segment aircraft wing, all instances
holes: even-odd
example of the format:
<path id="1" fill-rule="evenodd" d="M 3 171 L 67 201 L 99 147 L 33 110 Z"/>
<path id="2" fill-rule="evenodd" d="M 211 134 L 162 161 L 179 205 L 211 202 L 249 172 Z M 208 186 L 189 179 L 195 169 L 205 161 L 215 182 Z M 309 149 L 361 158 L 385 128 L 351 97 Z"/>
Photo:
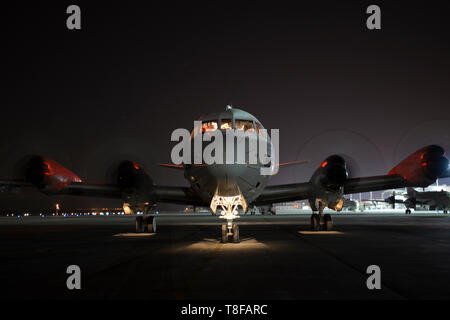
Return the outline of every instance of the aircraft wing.
<path id="1" fill-rule="evenodd" d="M 409 182 L 400 175 L 382 175 L 378 176 L 359 178 L 355 178 L 347 180 L 344 185 L 344 194 L 350 194 L 382 190 L 391 189 L 401 188 L 411 186 Z"/>
<path id="2" fill-rule="evenodd" d="M 179 204 L 190 205 L 205 206 L 209 207 L 209 203 L 207 203 L 200 198 L 191 188 L 187 187 L 162 186 L 161 186 L 154 186 L 154 195 L 157 202 L 161 202 Z"/>
<path id="3" fill-rule="evenodd" d="M 260 205 L 276 203 L 293 201 L 300 200 L 309 199 L 314 191 L 313 185 L 309 182 L 304 183 L 290 184 L 283 185 L 267 186 L 262 193 L 253 203 L 255 205 Z"/>
<path id="4" fill-rule="evenodd" d="M 0 193 L 4 193 L 15 194 L 19 193 L 22 188 L 26 187 L 30 187 L 34 186 L 31 183 L 19 180 L 0 180 Z"/>
<path id="5" fill-rule="evenodd" d="M 271 186 L 266 187 L 260 195 L 252 204 L 259 205 L 307 199 L 319 199 L 333 201 L 343 193 L 348 194 L 406 187 L 425 187 L 435 182 L 436 178 L 449 177 L 450 173 L 448 167 L 449 162 L 442 147 L 432 145 L 420 149 L 402 161 L 385 175 L 357 178 L 348 178 L 348 171 L 343 158 L 337 155 L 332 155 L 322 162 L 312 176 L 309 182 Z M 53 160 L 42 156 L 32 156 L 25 163 L 23 169 L 25 180 L 0 181 L 0 191 L 15 192 L 24 187 L 35 187 L 40 191 L 46 194 L 103 197 L 146 202 L 160 202 L 209 206 L 190 187 L 164 186 L 155 186 L 146 171 L 133 161 L 125 161 L 120 164 L 117 170 L 117 184 L 100 184 L 83 182 L 76 174 Z M 297 161 L 286 165 L 301 163 L 305 161 Z"/>
<path id="6" fill-rule="evenodd" d="M 33 185 L 29 182 L 28 182 L 21 180 L 0 180 L 0 191 L 6 191 L 7 188 L 20 187 L 32 187 Z"/>
<path id="7" fill-rule="evenodd" d="M 303 200 L 313 198 L 316 193 L 316 189 L 311 182 L 302 183 L 270 186 L 266 187 L 262 194 L 257 198 L 254 204 L 257 205 Z M 344 194 L 349 194 L 398 188 L 409 186 L 409 182 L 399 175 L 384 175 L 380 176 L 369 177 L 348 179 L 343 186 L 344 190 Z"/>
<path id="8" fill-rule="evenodd" d="M 89 183 L 82 182 L 78 183 L 71 183 L 67 185 L 62 189 L 57 191 L 49 191 L 48 194 L 57 195 L 65 195 L 80 196 L 95 197 L 117 199 L 122 199 L 126 194 L 117 184 Z M 167 186 L 153 186 L 151 190 L 149 190 L 151 196 L 158 202 L 192 205 L 204 205 L 208 206 L 210 204 L 205 204 L 203 200 L 196 195 L 191 188 L 187 187 Z M 23 188 L 35 187 L 34 185 L 26 181 L 14 180 L 0 180 L 0 192 L 16 193 Z M 45 190 L 39 190 L 46 193 Z"/>
<path id="9" fill-rule="evenodd" d="M 57 194 L 66 195 L 80 196 L 97 197 L 103 198 L 122 199 L 122 192 L 119 186 L 112 184 L 90 183 L 86 183 L 82 182 L 80 183 L 73 183 L 68 185 L 62 190 L 57 192 Z"/>
<path id="10" fill-rule="evenodd" d="M 109 184 L 89 183 L 80 182 L 82 183 L 72 183 L 65 186 L 62 190 L 54 191 L 49 190 L 47 193 L 45 189 L 38 189 L 45 193 L 57 195 L 70 195 L 89 196 L 93 197 L 116 198 L 121 199 L 121 192 L 120 188 L 116 185 Z M 16 193 L 20 191 L 24 188 L 35 188 L 37 187 L 30 182 L 19 180 L 0 180 L 0 192 L 11 193 Z"/>
<path id="11" fill-rule="evenodd" d="M 293 161 L 281 163 L 278 164 L 279 168 L 281 168 L 298 165 L 308 163 L 308 160 L 295 160 L 297 161 Z M 185 165 L 181 165 L 169 164 L 161 163 L 163 164 L 158 164 L 162 167 L 174 169 L 184 170 L 186 167 Z M 204 167 L 207 165 L 203 164 L 194 164 L 189 166 L 200 167 Z"/>
<path id="12" fill-rule="evenodd" d="M 313 200 L 319 198 L 323 199 L 328 198 L 333 202 L 342 192 L 345 194 L 350 194 L 408 187 L 425 187 L 435 182 L 437 178 L 441 178 L 450 177 L 450 171 L 448 168 L 449 160 L 444 157 L 445 152 L 442 147 L 435 145 L 431 145 L 422 148 L 413 153 L 398 164 L 385 175 L 356 178 L 348 178 L 348 173 L 345 161 L 342 157 L 335 155 L 328 157 L 313 174 L 309 182 L 295 184 L 272 186 L 267 187 L 258 198 L 254 201 L 254 205 L 275 203 L 309 199 Z"/>
<path id="13" fill-rule="evenodd" d="M 168 203 L 190 205 L 208 205 L 189 187 L 171 186 L 162 186 L 154 185 L 149 191 L 150 197 L 159 203 Z M 80 183 L 72 183 L 59 192 L 61 194 L 80 196 L 103 197 L 121 199 L 127 194 L 118 185 L 104 184 Z"/>

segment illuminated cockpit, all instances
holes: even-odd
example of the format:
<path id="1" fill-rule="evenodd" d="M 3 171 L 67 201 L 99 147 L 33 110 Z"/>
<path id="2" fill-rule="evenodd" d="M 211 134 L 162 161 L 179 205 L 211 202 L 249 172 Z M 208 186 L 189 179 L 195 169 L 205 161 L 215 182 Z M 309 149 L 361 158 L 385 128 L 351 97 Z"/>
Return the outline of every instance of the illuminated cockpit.
<path id="1" fill-rule="evenodd" d="M 235 120 L 235 127 L 237 130 L 241 130 L 254 132 L 254 125 L 253 121 L 245 120 Z"/>
<path id="2" fill-rule="evenodd" d="M 202 123 L 201 128 L 202 133 L 218 130 L 228 130 L 233 129 L 253 132 L 257 131 L 258 135 L 266 137 L 265 133 L 260 130 L 265 128 L 262 125 L 255 117 L 248 113 L 242 110 L 229 107 L 227 107 L 226 111 L 221 113 L 216 113 L 210 114 L 201 119 Z"/>
<path id="3" fill-rule="evenodd" d="M 218 121 L 204 121 L 206 122 L 202 122 L 201 132 L 203 133 L 206 132 L 210 131 L 214 131 L 218 129 Z"/>
<path id="4" fill-rule="evenodd" d="M 221 130 L 227 130 L 232 129 L 232 120 L 230 119 L 222 119 L 221 122 Z"/>

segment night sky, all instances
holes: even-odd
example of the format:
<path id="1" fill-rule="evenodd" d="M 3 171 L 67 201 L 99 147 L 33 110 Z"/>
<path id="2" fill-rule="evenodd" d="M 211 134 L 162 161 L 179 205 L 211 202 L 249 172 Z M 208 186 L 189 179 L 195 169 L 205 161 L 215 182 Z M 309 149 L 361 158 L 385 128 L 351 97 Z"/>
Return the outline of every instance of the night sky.
<path id="1" fill-rule="evenodd" d="M 2 8 L 2 78 L 0 155 L 0 178 L 14 178 L 13 165 L 25 155 L 37 153 L 50 157 L 77 173 L 84 181 L 101 182 L 110 180 L 111 166 L 119 160 L 133 159 L 147 168 L 156 183 L 163 185 L 187 185 L 182 172 L 158 167 L 158 163 L 170 163 L 171 133 L 176 128 L 190 128 L 200 115 L 223 110 L 228 103 L 252 113 L 268 128 L 280 128 L 280 158 L 282 162 L 300 159 L 310 160 L 309 164 L 283 169 L 271 180 L 273 184 L 301 182 L 309 179 L 313 171 L 326 156 L 337 153 L 350 156 L 358 165 L 356 175 L 383 175 L 399 161 L 422 146 L 433 143 L 441 145 L 450 153 L 450 79 L 449 5 L 444 2 L 353 2 L 318 2 L 314 5 L 251 2 L 210 1 L 206 3 L 195 1 L 173 2 L 155 5 L 129 1 L 116 3 L 68 2 L 62 1 L 57 5 L 29 3 Z M 35 191 L 22 196 L 0 195 L 0 209 L 50 207 L 59 199 L 65 207 L 120 206 L 120 201 L 66 197 L 50 198 Z M 71 4 L 80 5 L 82 13 L 82 31 L 71 31 L 66 28 L 66 7 Z M 382 12 L 382 30 L 369 31 L 366 27 L 366 7 L 378 3 Z"/>

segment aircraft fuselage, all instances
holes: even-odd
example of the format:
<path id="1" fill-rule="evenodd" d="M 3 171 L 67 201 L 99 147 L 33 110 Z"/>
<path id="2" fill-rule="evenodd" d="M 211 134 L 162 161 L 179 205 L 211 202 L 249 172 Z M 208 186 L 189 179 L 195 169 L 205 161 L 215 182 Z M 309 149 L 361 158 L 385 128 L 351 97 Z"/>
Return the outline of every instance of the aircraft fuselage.
<path id="1" fill-rule="evenodd" d="M 223 161 L 210 164 L 199 164 L 185 165 L 185 177 L 190 183 L 192 188 L 205 202 L 210 203 L 215 194 L 222 196 L 234 196 L 241 194 L 245 199 L 248 204 L 257 199 L 264 189 L 268 182 L 270 175 L 262 174 L 262 169 L 269 169 L 273 163 L 269 164 L 264 164 L 260 160 L 260 152 L 270 155 L 272 148 L 271 140 L 268 134 L 262 132 L 264 128 L 260 122 L 252 115 L 242 110 L 236 109 L 228 108 L 225 112 L 208 115 L 202 119 L 202 127 L 200 132 L 205 135 L 214 131 L 220 131 L 223 140 L 222 143 Z M 227 135 L 233 131 L 250 134 L 243 140 L 239 140 L 235 137 L 231 150 L 227 142 Z M 203 141 L 201 150 L 203 156 L 203 153 L 211 141 Z M 255 151 L 257 162 L 251 160 L 250 154 Z M 250 141 L 254 142 L 259 147 L 255 148 L 250 147 Z M 265 146 L 264 149 L 258 143 L 262 142 Z M 195 139 L 195 133 L 193 133 L 192 140 Z M 240 152 L 243 158 L 239 156 Z"/>

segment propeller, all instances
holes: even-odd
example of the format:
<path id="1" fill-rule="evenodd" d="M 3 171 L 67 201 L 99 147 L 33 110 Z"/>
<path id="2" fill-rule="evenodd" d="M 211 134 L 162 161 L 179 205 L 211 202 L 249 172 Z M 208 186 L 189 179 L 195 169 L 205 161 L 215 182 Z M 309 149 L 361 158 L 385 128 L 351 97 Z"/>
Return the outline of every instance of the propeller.
<path id="1" fill-rule="evenodd" d="M 321 132 L 313 136 L 299 147 L 296 157 L 296 159 L 310 159 L 309 163 L 305 164 L 302 170 L 295 170 L 293 176 L 295 181 L 301 181 L 309 178 L 312 172 L 314 172 L 323 160 L 329 156 L 335 154 L 345 158 L 349 178 L 355 178 L 363 176 L 385 174 L 388 170 L 382 153 L 372 141 L 363 135 L 346 129 L 333 129 Z"/>
<path id="2" fill-rule="evenodd" d="M 345 160 L 349 179 L 354 178 L 360 177 L 361 176 L 361 172 L 360 167 L 358 163 L 354 158 L 347 154 L 338 154 Z"/>
<path id="3" fill-rule="evenodd" d="M 52 137 L 42 136 L 45 134 L 40 132 L 39 135 L 33 136 L 20 137 L 15 140 L 13 144 L 4 147 L 2 151 L 2 159 L 0 160 L 4 171 L 2 175 L 3 178 L 16 179 L 26 179 L 26 167 L 29 161 L 37 156 L 41 156 L 52 159 L 76 173 L 78 168 L 74 168 L 70 153 L 71 150 L 67 147 L 61 146 L 54 143 Z"/>
<path id="4" fill-rule="evenodd" d="M 31 155 L 25 155 L 21 157 L 17 160 L 15 162 L 13 165 L 12 174 L 15 180 L 16 179 L 26 179 L 27 173 L 27 167 L 31 160 L 38 156 L 37 155 L 33 155 L 29 154 Z"/>
<path id="5" fill-rule="evenodd" d="M 115 184 L 118 181 L 119 169 L 122 165 L 128 161 L 131 161 L 141 168 L 145 170 L 153 177 L 158 168 L 157 164 L 154 160 L 152 154 L 152 149 L 148 144 L 144 144 L 142 140 L 136 139 L 119 138 L 117 139 L 112 139 L 94 148 L 88 155 L 88 165 L 85 170 L 87 171 L 86 175 L 88 180 L 93 181 L 98 181 Z"/>
<path id="6" fill-rule="evenodd" d="M 395 190 L 393 190 L 392 201 L 392 209 L 395 209 L 396 200 L 395 196 L 396 196 Z"/>

